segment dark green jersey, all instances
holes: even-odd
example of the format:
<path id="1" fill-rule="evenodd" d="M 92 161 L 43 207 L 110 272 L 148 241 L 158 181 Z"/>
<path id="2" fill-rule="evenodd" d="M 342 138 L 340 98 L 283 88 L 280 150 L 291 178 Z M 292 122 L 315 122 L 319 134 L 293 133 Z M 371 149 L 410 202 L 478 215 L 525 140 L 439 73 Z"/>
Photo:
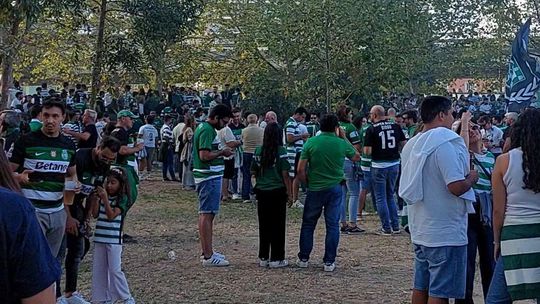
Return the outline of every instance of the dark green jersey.
<path id="1" fill-rule="evenodd" d="M 275 163 L 271 168 L 261 168 L 261 163 L 262 147 L 258 147 L 255 151 L 253 160 L 251 170 L 254 174 L 256 179 L 256 183 L 255 188 L 261 190 L 272 190 L 282 188 L 286 187 L 285 186 L 282 175 L 283 171 L 288 172 L 290 165 L 287 158 L 287 150 L 283 147 L 279 147 L 278 154 L 276 158 Z"/>
<path id="2" fill-rule="evenodd" d="M 27 134 L 16 141 L 11 156 L 10 161 L 19 165 L 18 173 L 28 169 L 34 172 L 29 174 L 30 182 L 22 185 L 22 194 L 31 201 L 36 208 L 41 209 L 45 209 L 51 211 L 55 209 L 61 210 L 63 207 L 63 193 L 66 174 L 69 168 L 75 165 L 75 147 L 72 141 L 61 134 L 57 137 L 48 137 L 40 130 Z"/>

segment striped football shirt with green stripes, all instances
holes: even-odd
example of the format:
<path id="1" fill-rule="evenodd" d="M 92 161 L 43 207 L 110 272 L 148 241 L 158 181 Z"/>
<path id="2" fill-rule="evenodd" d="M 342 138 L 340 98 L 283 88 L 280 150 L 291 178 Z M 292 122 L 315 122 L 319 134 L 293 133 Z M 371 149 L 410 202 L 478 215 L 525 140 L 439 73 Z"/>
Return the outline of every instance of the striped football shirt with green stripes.
<path id="1" fill-rule="evenodd" d="M 287 135 L 299 136 L 301 135 L 300 131 L 299 124 L 292 116 L 286 121 L 285 128 L 285 136 L 284 138 L 286 143 L 286 147 L 288 159 L 290 166 L 289 173 L 291 177 L 294 177 L 295 165 L 296 154 L 301 153 L 303 149 L 304 141 L 301 139 L 289 144 L 287 140 Z"/>
<path id="2" fill-rule="evenodd" d="M 224 161 L 222 156 L 209 161 L 202 161 L 199 156 L 199 151 L 204 150 L 212 152 L 219 151 L 220 140 L 214 127 L 207 122 L 204 122 L 199 125 L 195 131 L 193 141 L 193 171 L 194 179 L 197 184 L 212 179 L 222 177 L 224 172 Z"/>
<path id="3" fill-rule="evenodd" d="M 75 147 L 72 141 L 62 135 L 55 137 L 49 137 L 43 134 L 41 130 L 30 133 L 20 138 L 15 144 L 9 161 L 19 165 L 18 172 L 26 170 L 34 171 L 28 175 L 31 182 L 21 185 L 22 194 L 31 201 L 34 207 L 45 212 L 50 213 L 63 209 L 63 194 L 66 174 L 69 168 L 75 165 L 74 154 L 75 156 Z"/>
<path id="4" fill-rule="evenodd" d="M 363 171 L 370 171 L 371 169 L 371 164 L 372 162 L 371 155 L 367 155 L 363 153 L 363 149 L 362 149 L 360 166 Z M 362 127 L 360 137 L 362 145 L 362 147 L 365 140 L 365 135 L 367 130 L 371 125 L 372 124 L 368 123 Z"/>
<path id="5" fill-rule="evenodd" d="M 507 289 L 513 301 L 540 298 L 540 216 L 515 216 L 507 215 L 504 220 L 504 224 L 501 235 L 501 255 L 503 260 Z"/>
<path id="6" fill-rule="evenodd" d="M 475 192 L 479 193 L 484 192 L 491 192 L 492 189 L 491 180 L 490 178 L 482 168 L 485 168 L 488 173 L 491 174 L 494 168 L 495 162 L 495 156 L 487 150 L 485 154 L 480 154 L 474 153 L 475 158 L 481 165 L 481 166 L 476 163 L 476 161 L 473 161 L 473 168 L 477 171 L 479 175 L 479 179 L 477 183 L 472 186 Z"/>

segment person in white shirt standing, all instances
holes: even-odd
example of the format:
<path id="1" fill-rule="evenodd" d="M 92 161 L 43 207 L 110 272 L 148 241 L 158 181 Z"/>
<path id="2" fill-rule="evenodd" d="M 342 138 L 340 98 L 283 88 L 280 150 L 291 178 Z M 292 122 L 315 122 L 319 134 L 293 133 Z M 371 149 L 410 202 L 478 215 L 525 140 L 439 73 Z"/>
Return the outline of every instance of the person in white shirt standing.
<path id="1" fill-rule="evenodd" d="M 489 116 L 485 115 L 478 118 L 478 123 L 482 128 L 481 132 L 482 134 L 482 139 L 486 148 L 497 157 L 502 153 L 502 148 L 504 145 L 504 140 L 503 138 L 504 132 L 500 129 L 492 124 L 492 121 Z"/>
<path id="2" fill-rule="evenodd" d="M 399 195 L 408 203 L 408 215 L 410 231 L 415 254 L 414 281 L 412 304 L 447 303 L 449 298 L 460 299 L 465 298 L 466 282 L 467 244 L 467 227 L 468 213 L 475 212 L 471 202 L 476 199 L 472 186 L 477 183 L 479 176 L 477 172 L 470 169 L 470 157 L 463 139 L 450 129 L 454 121 L 452 103 L 448 98 L 440 96 L 429 96 L 422 102 L 420 113 L 424 126 L 423 131 L 408 141 L 402 152 L 402 174 L 399 187 Z"/>
<path id="3" fill-rule="evenodd" d="M 138 137 L 143 140 L 144 144 L 144 149 L 140 153 L 139 158 L 140 156 L 139 171 L 142 177 L 145 168 L 148 176 L 151 173 L 155 147 L 156 147 L 156 139 L 158 136 L 158 131 L 153 125 L 155 117 L 150 115 L 146 119 L 146 124 L 140 127 L 138 134 Z"/>

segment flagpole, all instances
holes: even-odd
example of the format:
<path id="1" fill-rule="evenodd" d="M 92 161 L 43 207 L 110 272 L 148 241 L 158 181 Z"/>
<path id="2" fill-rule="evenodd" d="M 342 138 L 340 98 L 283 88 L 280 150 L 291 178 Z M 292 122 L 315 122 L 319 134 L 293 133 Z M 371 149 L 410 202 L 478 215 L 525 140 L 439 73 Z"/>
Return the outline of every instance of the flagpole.
<path id="1" fill-rule="evenodd" d="M 535 7 L 537 19 L 539 20 L 540 23 L 540 12 L 537 0 L 534 0 L 533 2 Z"/>

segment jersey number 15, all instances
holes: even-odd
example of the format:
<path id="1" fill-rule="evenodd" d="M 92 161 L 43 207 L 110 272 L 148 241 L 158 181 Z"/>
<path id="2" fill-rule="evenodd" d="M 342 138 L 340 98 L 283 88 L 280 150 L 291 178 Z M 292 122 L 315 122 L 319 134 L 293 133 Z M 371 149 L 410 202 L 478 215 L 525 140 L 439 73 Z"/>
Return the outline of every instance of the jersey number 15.
<path id="1" fill-rule="evenodd" d="M 385 130 L 387 131 L 382 131 L 378 134 L 381 139 L 382 147 L 383 150 L 388 148 L 391 149 L 395 148 L 396 146 L 396 139 L 394 136 L 394 130 Z"/>

